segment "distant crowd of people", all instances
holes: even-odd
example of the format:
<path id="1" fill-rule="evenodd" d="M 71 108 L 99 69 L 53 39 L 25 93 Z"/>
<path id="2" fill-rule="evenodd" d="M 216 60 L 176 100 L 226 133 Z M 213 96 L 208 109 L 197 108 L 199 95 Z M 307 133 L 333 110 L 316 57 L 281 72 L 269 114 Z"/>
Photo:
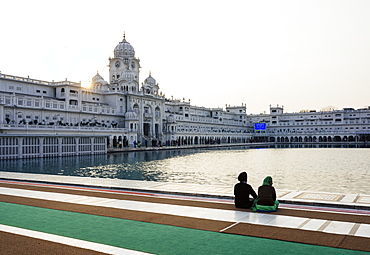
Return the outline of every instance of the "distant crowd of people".
<path id="1" fill-rule="evenodd" d="M 258 189 L 258 195 L 254 190 L 251 185 L 247 184 L 247 177 L 248 177 L 246 172 L 241 172 L 238 177 L 239 182 L 234 187 L 234 192 L 235 200 L 234 198 L 235 207 L 240 208 L 245 208 L 249 209 L 250 208 L 255 212 L 271 212 L 276 211 L 279 205 L 279 201 L 276 198 L 276 192 L 274 187 L 272 186 L 273 182 L 271 176 L 267 176 L 263 181 L 262 185 Z"/>
<path id="2" fill-rule="evenodd" d="M 120 148 L 132 146 L 135 148 L 139 148 L 145 145 L 146 149 L 149 146 L 153 147 L 174 146 L 193 145 L 193 143 L 185 139 L 180 139 L 161 141 L 156 139 L 152 139 L 146 140 L 143 141 L 144 145 L 139 141 L 133 141 L 131 145 L 125 136 L 123 140 L 113 141 L 113 148 Z M 204 144 L 221 144 L 221 140 L 219 139 L 208 139 L 204 141 Z M 197 144 L 199 143 L 194 143 Z"/>

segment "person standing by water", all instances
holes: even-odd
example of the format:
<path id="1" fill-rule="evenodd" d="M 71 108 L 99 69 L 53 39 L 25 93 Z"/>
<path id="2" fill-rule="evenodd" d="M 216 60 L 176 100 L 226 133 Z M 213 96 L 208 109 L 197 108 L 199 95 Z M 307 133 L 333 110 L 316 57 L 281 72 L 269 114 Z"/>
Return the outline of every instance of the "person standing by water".
<path id="1" fill-rule="evenodd" d="M 234 190 L 235 200 L 234 198 L 235 207 L 240 208 L 249 208 L 253 205 L 254 201 L 257 197 L 257 195 L 251 186 L 251 185 L 247 184 L 247 173 L 245 172 L 241 172 L 238 177 L 239 183 L 238 183 L 234 186 Z M 250 197 L 251 195 L 253 198 L 252 200 Z"/>
<path id="2" fill-rule="evenodd" d="M 272 185 L 273 183 L 272 178 L 271 176 L 267 176 L 264 180 L 262 185 L 258 189 L 258 195 L 257 199 L 255 199 L 252 209 L 255 213 L 256 211 L 265 212 L 272 212 L 277 210 L 279 203 L 279 202 L 276 198 L 276 193 L 275 189 Z"/>

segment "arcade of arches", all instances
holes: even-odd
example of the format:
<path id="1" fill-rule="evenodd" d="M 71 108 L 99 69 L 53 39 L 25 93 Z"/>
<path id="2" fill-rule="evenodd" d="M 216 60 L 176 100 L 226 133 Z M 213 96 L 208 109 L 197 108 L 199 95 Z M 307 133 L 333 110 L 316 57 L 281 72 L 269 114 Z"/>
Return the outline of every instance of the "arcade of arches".
<path id="1" fill-rule="evenodd" d="M 339 136 L 288 136 L 274 137 L 270 137 L 270 142 L 285 143 L 313 143 L 317 142 L 321 143 L 342 142 L 370 142 L 370 134 L 365 134 L 361 135 L 353 135 L 345 136 L 347 135 Z"/>
<path id="2" fill-rule="evenodd" d="M 191 136 L 180 136 L 176 139 L 169 141 L 161 141 L 160 144 L 169 146 L 174 145 L 178 146 L 185 145 L 192 145 L 215 144 L 242 143 L 259 142 L 265 142 L 288 143 L 325 143 L 348 142 L 370 142 L 370 134 L 363 134 L 365 135 L 333 136 L 289 136 L 267 137 L 245 137 L 203 136 L 199 135 Z M 132 146 L 132 144 L 128 144 L 128 140 L 126 136 L 117 135 L 112 137 L 112 139 L 108 139 L 107 142 L 108 147 L 119 148 L 125 147 Z M 148 141 L 149 144 L 153 144 L 153 141 Z M 158 145 L 159 141 L 156 141 Z"/>

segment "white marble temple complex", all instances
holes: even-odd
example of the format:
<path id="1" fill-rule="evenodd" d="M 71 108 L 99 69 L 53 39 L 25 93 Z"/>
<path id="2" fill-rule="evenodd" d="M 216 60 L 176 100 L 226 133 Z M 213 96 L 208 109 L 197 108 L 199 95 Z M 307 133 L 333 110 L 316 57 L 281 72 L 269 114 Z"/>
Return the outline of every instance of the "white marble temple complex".
<path id="1" fill-rule="evenodd" d="M 136 58 L 133 46 L 124 38 L 114 49 L 114 57 L 109 59 L 109 77 L 108 82 L 97 73 L 92 79 L 92 85 L 88 88 L 82 87 L 80 83 L 68 81 L 52 82 L 8 75 L 0 73 L 0 158 L 20 158 L 24 157 L 76 155 L 94 153 L 105 153 L 107 148 L 114 147 L 132 146 L 136 143 L 152 145 L 183 145 L 225 143 L 245 143 L 253 141 L 265 141 L 281 143 L 356 142 L 363 143 L 370 141 L 370 107 L 359 109 L 348 108 L 340 110 L 320 111 L 308 111 L 296 113 L 284 113 L 282 106 L 270 107 L 270 112 L 266 114 L 247 114 L 245 105 L 237 106 L 226 105 L 225 109 L 200 107 L 191 105 L 190 101 L 166 98 L 160 90 L 158 83 L 150 74 L 141 84 L 139 78 L 140 60 Z M 256 123 L 262 123 L 262 130 L 256 129 Z"/>

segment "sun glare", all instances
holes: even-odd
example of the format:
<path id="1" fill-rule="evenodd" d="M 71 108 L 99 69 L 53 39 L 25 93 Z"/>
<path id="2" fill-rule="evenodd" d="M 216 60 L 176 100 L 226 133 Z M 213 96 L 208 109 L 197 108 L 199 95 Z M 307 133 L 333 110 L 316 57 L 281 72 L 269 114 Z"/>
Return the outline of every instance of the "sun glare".
<path id="1" fill-rule="evenodd" d="M 86 88 L 90 88 L 91 86 L 91 82 L 87 81 L 82 81 L 81 83 L 81 87 Z"/>

